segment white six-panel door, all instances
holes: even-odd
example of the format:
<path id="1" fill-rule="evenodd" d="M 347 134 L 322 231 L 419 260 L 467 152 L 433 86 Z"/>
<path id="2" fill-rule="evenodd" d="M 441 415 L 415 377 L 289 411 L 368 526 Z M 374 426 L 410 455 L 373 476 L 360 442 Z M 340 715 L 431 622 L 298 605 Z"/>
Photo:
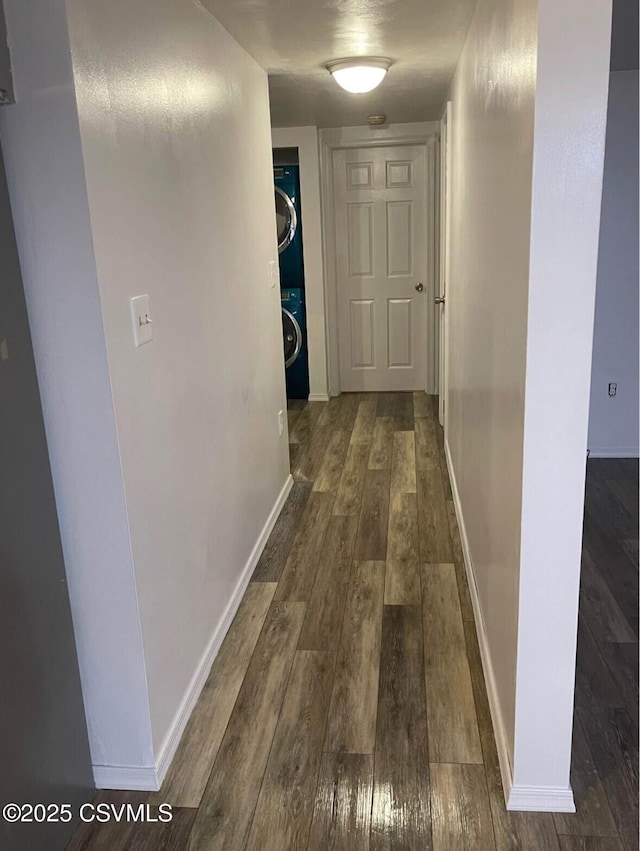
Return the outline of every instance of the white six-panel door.
<path id="1" fill-rule="evenodd" d="M 427 258 L 426 191 L 426 148 L 422 146 L 400 146 L 333 151 L 333 176 L 336 232 L 337 292 L 341 385 L 342 391 L 397 391 L 425 389 L 427 352 L 426 339 Z"/>

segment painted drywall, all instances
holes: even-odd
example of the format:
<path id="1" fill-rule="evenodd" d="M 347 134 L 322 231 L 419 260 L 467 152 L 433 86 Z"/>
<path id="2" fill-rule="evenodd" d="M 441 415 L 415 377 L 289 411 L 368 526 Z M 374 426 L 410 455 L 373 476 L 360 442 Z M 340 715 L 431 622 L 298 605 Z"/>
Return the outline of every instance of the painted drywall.
<path id="1" fill-rule="evenodd" d="M 450 219 L 450 277 L 446 295 L 448 382 L 446 405 L 447 438 L 495 681 L 494 724 L 506 732 L 510 758 L 513 754 L 522 485 L 522 441 L 524 425 L 524 389 L 536 56 L 536 1 L 506 2 L 502 0 L 480 0 L 453 83 L 450 137 L 452 163 Z"/>
<path id="2" fill-rule="evenodd" d="M 272 143 L 274 148 L 297 148 L 300 173 L 301 212 L 303 235 L 303 254 L 305 273 L 305 289 L 307 317 L 309 364 L 310 398 L 318 400 L 328 399 L 327 354 L 325 319 L 325 300 L 320 187 L 320 175 L 318 134 L 316 126 L 272 129 Z"/>
<path id="3" fill-rule="evenodd" d="M 539 0 L 531 249 L 528 312 L 517 692 L 514 755 L 514 787 L 555 787 L 561 799 L 563 787 L 571 797 L 569 784 L 579 586 L 598 244 L 603 176 L 611 28 L 611 0 L 597 0 L 585 16 L 582 0 Z"/>
<path id="4" fill-rule="evenodd" d="M 473 591 L 503 777 L 511 809 L 572 809 L 569 774 L 589 386 L 610 33 L 610 2 L 603 0 L 585 17 L 577 0 L 513 2 L 506 0 L 479 0 L 452 89 L 451 271 L 447 295 L 447 350 L 449 381 L 446 403 L 447 445 Z"/>
<path id="5" fill-rule="evenodd" d="M 618 71 L 610 75 L 604 178 L 600 231 L 589 429 L 589 449 L 594 456 L 638 456 L 639 365 L 638 352 L 639 348 L 638 191 L 638 71 Z M 617 383 L 616 397 L 608 397 L 609 382 Z"/>
<path id="6" fill-rule="evenodd" d="M 278 412 L 286 409 L 279 288 L 270 286 L 269 262 L 277 260 L 267 76 L 201 4 L 176 0 L 156 1 L 151 16 L 147 0 L 118 0 L 102 5 L 68 0 L 67 8 L 96 265 L 131 534 L 155 756 L 163 754 L 185 698 L 241 580 L 258 539 L 289 474 L 287 434 L 279 436 Z M 129 298 L 149 293 L 153 325 L 153 342 L 134 348 Z"/>
<path id="7" fill-rule="evenodd" d="M 0 703 L 0 751 L 2 755 L 0 801 L 70 803 L 75 811 L 72 822 L 59 821 L 46 824 L 0 822 L 0 847 L 14 851 L 48 851 L 65 846 L 76 824 L 79 805 L 93 797 L 93 779 L 67 585 L 35 366 L 3 164 L 0 156 L 0 406 L 0 570 L 2 590 L 0 597 L 0 679 L 5 685 L 5 697 Z"/>
<path id="8" fill-rule="evenodd" d="M 93 764 L 153 765 L 148 699 L 127 516 L 97 280 L 73 80 L 64 0 L 5 1 L 18 103 L 0 109 L 0 130 L 42 403 L 64 554 Z"/>

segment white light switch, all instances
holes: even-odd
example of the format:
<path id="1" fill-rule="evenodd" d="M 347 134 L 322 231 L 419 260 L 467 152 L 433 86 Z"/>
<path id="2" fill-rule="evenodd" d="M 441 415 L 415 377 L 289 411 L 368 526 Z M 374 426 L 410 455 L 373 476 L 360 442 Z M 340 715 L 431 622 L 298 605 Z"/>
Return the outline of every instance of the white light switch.
<path id="1" fill-rule="evenodd" d="M 130 302 L 132 315 L 135 347 L 139 347 L 153 339 L 153 329 L 151 316 L 149 295 L 143 295 L 132 298 Z"/>
<path id="2" fill-rule="evenodd" d="M 273 260 L 269 262 L 270 288 L 274 288 L 278 285 L 279 281 L 279 276 L 278 263 Z"/>

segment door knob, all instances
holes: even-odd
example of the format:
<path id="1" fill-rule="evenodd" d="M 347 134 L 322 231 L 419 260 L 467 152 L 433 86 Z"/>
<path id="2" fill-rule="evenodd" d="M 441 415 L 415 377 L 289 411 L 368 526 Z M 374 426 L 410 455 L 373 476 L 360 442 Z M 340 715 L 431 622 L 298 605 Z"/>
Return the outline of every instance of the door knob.
<path id="1" fill-rule="evenodd" d="M 436 296 L 434 300 L 435 304 L 438 305 L 442 304 L 443 306 L 445 303 L 445 296 Z"/>
<path id="2" fill-rule="evenodd" d="M 424 288 L 424 285 L 420 282 L 418 282 L 415 286 L 415 290 L 418 292 L 423 292 Z"/>

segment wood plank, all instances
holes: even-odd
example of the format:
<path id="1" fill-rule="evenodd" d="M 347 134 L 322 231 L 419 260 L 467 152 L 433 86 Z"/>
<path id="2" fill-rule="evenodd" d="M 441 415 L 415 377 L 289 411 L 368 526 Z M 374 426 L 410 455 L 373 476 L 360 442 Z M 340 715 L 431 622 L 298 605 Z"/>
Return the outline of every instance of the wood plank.
<path id="1" fill-rule="evenodd" d="M 617 831 L 605 792 L 595 765 L 580 721 L 576 716 L 574 720 L 571 766 L 571 785 L 576 806 L 576 814 L 554 813 L 554 821 L 558 834 L 617 837 Z"/>
<path id="2" fill-rule="evenodd" d="M 432 417 L 432 412 L 431 403 L 428 395 L 422 391 L 415 391 L 413 394 L 413 404 L 414 418 L 425 417 Z"/>
<path id="3" fill-rule="evenodd" d="M 442 482 L 445 499 L 450 500 L 453 498 L 449 478 L 444 445 L 444 431 L 441 425 L 439 424 L 437 414 L 435 420 L 435 431 Z"/>
<path id="4" fill-rule="evenodd" d="M 309 599 L 314 580 L 323 541 L 331 514 L 334 499 L 334 495 L 329 493 L 311 493 L 279 582 L 275 596 L 275 600 L 305 601 Z"/>
<path id="5" fill-rule="evenodd" d="M 588 620 L 590 629 L 595 638 L 602 642 L 610 641 L 615 642 L 637 642 L 636 637 L 603 577 L 597 569 L 587 549 L 583 548 L 581 568 L 580 595 L 580 606 L 583 616 Z"/>
<path id="6" fill-rule="evenodd" d="M 432 764 L 430 769 L 431 785 L 431 801 L 434 851 L 491 851 L 495 846 L 491 815 L 483 767 L 479 765 Z"/>
<path id="7" fill-rule="evenodd" d="M 577 650 L 576 683 L 576 691 L 575 698 L 576 706 L 582 705 L 589 710 L 593 707 L 623 707 L 624 703 L 606 664 L 600 649 L 589 628 L 586 618 L 580 612 L 579 619 Z"/>
<path id="8" fill-rule="evenodd" d="M 619 839 L 613 838 L 585 837 L 569 836 L 560 835 L 559 838 L 561 851 L 624 851 L 623 847 Z"/>
<path id="9" fill-rule="evenodd" d="M 372 753 L 374 749 L 384 586 L 384 562 L 354 562 L 350 579 L 326 734 L 324 750 L 328 752 L 346 751 L 354 753 Z"/>
<path id="10" fill-rule="evenodd" d="M 292 469 L 292 475 L 295 482 L 314 482 L 323 461 L 332 433 L 330 426 L 317 424 L 310 436 L 304 450 L 297 459 L 295 464 Z"/>
<path id="11" fill-rule="evenodd" d="M 638 492 L 637 481 L 629 480 L 612 480 L 607 478 L 606 484 L 613 495 L 623 507 L 630 517 L 637 518 L 639 511 L 639 496 Z M 637 532 L 637 526 L 634 531 Z"/>
<path id="12" fill-rule="evenodd" d="M 288 434 L 290 434 L 296 422 L 300 415 L 300 409 L 291 409 L 287 408 L 287 418 Z"/>
<path id="13" fill-rule="evenodd" d="M 418 519 L 420 542 L 420 557 L 423 562 L 438 563 L 453 563 L 449 529 L 449 523 L 439 467 L 434 466 L 427 469 L 417 470 Z"/>
<path id="14" fill-rule="evenodd" d="M 199 805 L 226 728 L 275 592 L 276 583 L 250 583 L 228 632 L 221 646 L 199 698 L 189 720 L 167 775 L 160 791 L 149 796 L 149 803 L 168 803 L 177 807 L 195 807 Z"/>
<path id="15" fill-rule="evenodd" d="M 399 393 L 381 393 L 377 394 L 377 417 L 383 417 L 392 416 L 394 421 L 394 430 L 403 431 L 411 431 L 414 427 L 413 404 L 413 398 L 412 393 L 397 392 Z"/>
<path id="16" fill-rule="evenodd" d="M 582 723 L 592 757 L 608 799 L 609 805 L 624 846 L 630 851 L 636 851 L 638 839 L 638 736 L 637 721 L 631 719 L 625 709 L 592 706 L 588 708 L 582 703 L 577 706 L 577 712 Z"/>
<path id="17" fill-rule="evenodd" d="M 416 493 L 416 464 L 414 431 L 395 431 L 394 436 L 391 481 L 391 491 L 399 493 Z"/>
<path id="18" fill-rule="evenodd" d="M 304 624 L 298 645 L 300 649 L 315 650 L 337 650 L 345 607 L 358 519 L 354 516 L 331 517 L 329 522 L 312 591 L 307 607 Z"/>
<path id="19" fill-rule="evenodd" d="M 368 468 L 376 470 L 390 470 L 392 460 L 394 424 L 393 417 L 377 417 L 375 421 L 370 452 L 369 459 Z"/>
<path id="20" fill-rule="evenodd" d="M 90 822 L 80 822 L 64 851 L 127 851 L 133 825 L 125 822 L 112 820 L 104 823 Z M 93 800 L 94 805 L 103 804 L 119 806 L 126 805 L 137 806 L 144 801 L 143 793 L 130 791 L 122 791 L 102 790 L 97 793 Z"/>
<path id="21" fill-rule="evenodd" d="M 326 403 L 320 402 L 308 402 L 301 411 L 289 435 L 289 443 L 306 445 Z"/>
<path id="22" fill-rule="evenodd" d="M 418 470 L 429 470 L 434 468 L 439 469 L 439 462 L 438 447 L 435 432 L 435 423 L 430 417 L 420 417 L 415 419 L 415 437 L 416 459 L 416 466 Z"/>
<path id="23" fill-rule="evenodd" d="M 425 674 L 427 693 L 427 710 L 430 756 L 431 760 L 444 763 L 482 763 L 482 755 L 462 619 L 453 564 L 431 564 L 422 566 L 422 586 Z"/>
<path id="24" fill-rule="evenodd" d="M 178 808 L 173 808 L 171 822 L 167 823 L 133 823 L 127 840 L 126 851 L 183 851 L 187 846 L 188 839 L 197 813 L 196 809 Z M 116 851 L 115 847 L 111 845 L 108 851 Z M 92 851 L 96 850 L 92 846 Z"/>
<path id="25" fill-rule="evenodd" d="M 299 443 L 289 443 L 289 452 L 290 470 L 294 467 L 298 459 L 304 451 L 304 446 Z"/>
<path id="26" fill-rule="evenodd" d="M 623 502 L 615 496 L 607 481 L 607 470 L 609 466 L 609 459 L 589 459 L 587 466 L 587 480 L 586 485 L 589 495 L 589 507 L 597 516 L 602 527 L 608 530 L 618 539 L 633 538 L 638 532 L 638 519 L 637 512 L 633 514 L 627 510 Z"/>
<path id="27" fill-rule="evenodd" d="M 358 410 L 360 399 L 360 394 L 356 393 L 342 393 L 340 396 L 332 398 L 329 403 L 329 414 L 330 422 L 336 430 L 341 430 L 351 432 L 353 429 Z"/>
<path id="28" fill-rule="evenodd" d="M 626 708 L 632 718 L 637 717 L 638 711 L 638 644 L 622 643 L 602 643 L 599 648 L 614 685 L 615 691 L 615 704 Z"/>
<path id="29" fill-rule="evenodd" d="M 188 847 L 191 851 L 244 848 L 248 835 L 282 702 L 285 687 L 290 671 L 304 615 L 304 603 L 272 603 L 230 719 L 190 835 Z"/>
<path id="30" fill-rule="evenodd" d="M 373 778 L 373 755 L 340 753 L 328 753 L 323 755 L 319 776 L 312 826 L 307 851 L 368 851 L 369 839 Z"/>
<path id="31" fill-rule="evenodd" d="M 636 566 L 631 562 L 610 530 L 600 526 L 598 515 L 594 516 L 589 494 L 585 506 L 585 514 L 583 538 L 585 547 L 588 551 L 601 575 L 607 583 L 618 605 L 637 636 L 638 630 L 638 571 Z"/>
<path id="32" fill-rule="evenodd" d="M 333 510 L 334 515 L 347 515 L 359 513 L 365 481 L 369 450 L 369 446 L 365 444 L 351 443 L 348 450 L 346 460 L 337 493 Z"/>
<path id="33" fill-rule="evenodd" d="M 453 560 L 456 568 L 456 576 L 463 620 L 474 621 L 474 616 L 473 609 L 465 565 L 460 533 L 454 503 L 450 500 L 446 500 L 446 506 Z"/>
<path id="34" fill-rule="evenodd" d="M 374 560 L 385 560 L 387 552 L 387 534 L 389 509 L 390 475 L 389 471 L 383 470 L 367 470 L 355 549 L 354 558 L 361 561 Z"/>
<path id="35" fill-rule="evenodd" d="M 412 605 L 421 603 L 420 580 L 419 535 L 418 530 L 417 502 L 415 494 L 396 493 L 391 494 L 389 513 L 385 589 L 385 605 Z"/>
<path id="36" fill-rule="evenodd" d="M 313 490 L 320 492 L 337 492 L 348 449 L 350 438 L 350 431 L 333 431 L 327 448 L 313 485 Z"/>
<path id="37" fill-rule="evenodd" d="M 278 582 L 280 578 L 297 532 L 312 488 L 306 483 L 294 483 L 288 498 L 276 522 L 262 553 L 252 577 L 252 582 Z"/>
<path id="38" fill-rule="evenodd" d="M 293 664 L 249 836 L 247 851 L 294 849 L 305 849 L 312 819 L 317 778 L 320 766 L 322 743 L 331 691 L 335 658 L 335 653 L 312 651 L 297 651 Z"/>
<path id="39" fill-rule="evenodd" d="M 376 401 L 375 397 L 366 397 L 360 401 L 357 414 L 354 425 L 351 438 L 351 443 L 362 443 L 369 446 L 371 442 L 376 416 Z"/>
<path id="40" fill-rule="evenodd" d="M 406 848 L 431 849 L 431 833 L 429 795 L 429 777 L 421 616 L 420 606 L 384 606 L 378 707 L 371 833 L 371 849 Z"/>

